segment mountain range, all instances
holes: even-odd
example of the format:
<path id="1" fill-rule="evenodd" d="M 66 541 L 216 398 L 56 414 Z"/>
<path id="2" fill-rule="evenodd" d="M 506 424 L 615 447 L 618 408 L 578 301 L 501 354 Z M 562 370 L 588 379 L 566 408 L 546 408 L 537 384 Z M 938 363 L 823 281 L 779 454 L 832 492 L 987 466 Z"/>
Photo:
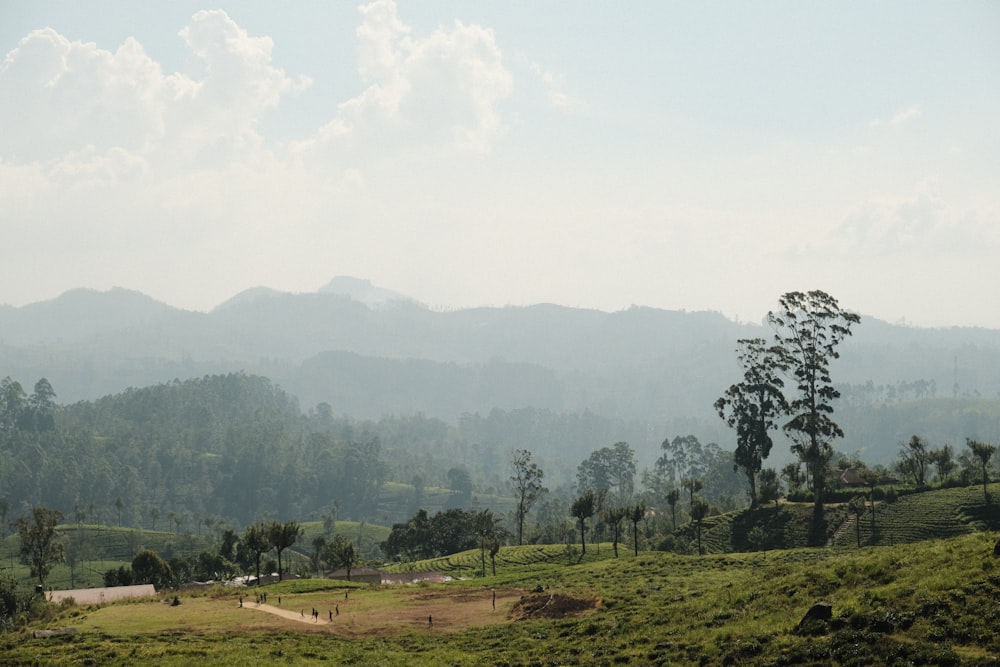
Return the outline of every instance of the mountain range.
<path id="1" fill-rule="evenodd" d="M 297 398 L 304 410 L 325 402 L 337 413 L 361 418 L 420 413 L 454 423 L 464 414 L 531 407 L 561 413 L 590 413 L 644 423 L 653 437 L 696 431 L 708 439 L 732 438 L 714 412 L 711 403 L 741 375 L 734 352 L 737 339 L 771 334 L 763 324 L 736 323 L 715 312 L 670 311 L 644 307 L 608 312 L 545 304 L 517 307 L 434 310 L 410 297 L 356 278 L 338 277 L 315 293 L 288 293 L 261 287 L 241 292 L 207 313 L 181 310 L 134 291 L 75 289 L 51 300 L 18 307 L 0 306 L 0 376 L 12 376 L 29 389 L 38 378 L 47 377 L 63 403 L 92 399 L 126 389 L 234 370 L 267 376 Z M 864 315 L 832 368 L 843 393 L 841 412 L 881 410 L 883 419 L 896 424 L 887 412 L 921 401 L 965 401 L 961 410 L 986 410 L 972 423 L 983 432 L 970 433 L 920 423 L 883 433 L 877 423 L 856 430 L 843 441 L 844 451 L 892 448 L 917 427 L 960 445 L 962 436 L 1000 440 L 1000 419 L 993 420 L 1000 402 L 1000 330 L 960 327 L 929 329 L 895 325 Z"/>

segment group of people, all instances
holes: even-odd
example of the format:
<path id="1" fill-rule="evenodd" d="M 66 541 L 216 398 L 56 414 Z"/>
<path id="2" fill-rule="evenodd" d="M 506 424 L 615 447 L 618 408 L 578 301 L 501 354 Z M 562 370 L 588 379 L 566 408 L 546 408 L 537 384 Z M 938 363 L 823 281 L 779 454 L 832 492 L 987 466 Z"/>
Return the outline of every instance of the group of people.
<path id="1" fill-rule="evenodd" d="M 259 607 L 261 603 L 267 604 L 267 593 L 262 593 L 255 596 L 256 607 L 257 606 Z M 242 594 L 239 598 L 239 606 L 241 609 L 244 605 L 243 602 L 244 602 Z M 278 600 L 279 606 L 281 599 L 279 595 Z"/>
<path id="2" fill-rule="evenodd" d="M 316 608 L 312 608 L 311 615 L 314 622 L 318 622 L 318 620 L 320 613 Z M 329 622 L 332 622 L 335 614 L 333 609 L 328 612 L 328 618 Z M 335 611 L 337 616 L 339 616 L 339 605 L 335 605 Z M 300 611 L 300 616 L 304 617 L 304 609 Z"/>
<path id="3" fill-rule="evenodd" d="M 333 610 L 328 610 L 328 621 L 333 622 L 335 616 L 340 616 L 339 603 Z M 265 604 L 267 603 L 267 593 L 261 593 L 256 595 L 255 601 L 258 608 L 262 602 Z M 320 614 L 318 609 L 312 607 L 311 616 L 314 622 L 318 622 Z M 244 599 L 241 594 L 239 597 L 239 606 L 241 609 L 244 605 Z M 304 608 L 300 612 L 300 616 L 304 619 Z M 281 602 L 281 597 L 279 595 L 277 603 L 280 607 Z M 344 599 L 348 600 L 348 592 L 345 592 Z"/>

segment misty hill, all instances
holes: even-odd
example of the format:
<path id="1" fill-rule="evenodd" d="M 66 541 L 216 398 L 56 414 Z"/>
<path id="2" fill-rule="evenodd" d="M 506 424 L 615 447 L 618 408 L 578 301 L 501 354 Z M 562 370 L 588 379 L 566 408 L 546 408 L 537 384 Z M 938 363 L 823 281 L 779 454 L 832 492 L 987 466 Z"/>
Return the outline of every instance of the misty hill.
<path id="1" fill-rule="evenodd" d="M 694 432 L 707 441 L 731 438 L 711 408 L 713 401 L 740 375 L 733 348 L 739 338 L 770 335 L 762 325 L 731 322 L 719 313 L 674 311 L 637 307 L 613 313 L 552 305 L 436 311 L 409 297 L 354 278 L 337 278 L 316 293 L 294 294 L 263 288 L 248 289 L 206 314 L 180 310 L 130 290 L 73 290 L 53 300 L 17 308 L 0 307 L 0 376 L 10 375 L 26 384 L 47 376 L 65 403 L 177 379 L 240 371 L 270 377 L 307 407 L 328 402 L 335 413 L 363 418 L 421 413 L 455 424 L 462 414 L 533 407 L 560 413 L 592 412 L 607 417 L 634 421 L 657 443 L 669 434 Z M 879 422 L 858 427 L 843 444 L 844 451 L 890 448 L 920 426 L 895 417 L 900 407 L 918 401 L 951 401 L 985 401 L 985 416 L 974 423 L 986 432 L 935 432 L 959 445 L 965 436 L 1000 440 L 1000 422 L 991 421 L 1000 392 L 1000 330 L 971 328 L 925 329 L 894 325 L 865 316 L 832 370 L 844 394 L 840 415 L 855 411 Z M 943 408 L 963 413 L 965 404 Z"/>

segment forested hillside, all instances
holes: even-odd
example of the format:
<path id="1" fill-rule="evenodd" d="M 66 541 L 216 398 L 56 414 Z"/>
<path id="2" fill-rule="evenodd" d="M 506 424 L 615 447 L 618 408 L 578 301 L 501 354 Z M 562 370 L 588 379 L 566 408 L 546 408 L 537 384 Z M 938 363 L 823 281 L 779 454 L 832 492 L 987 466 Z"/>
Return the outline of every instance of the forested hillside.
<path id="1" fill-rule="evenodd" d="M 591 451 L 629 433 L 629 424 L 591 414 L 563 415 L 536 409 L 465 415 L 456 427 L 420 414 L 363 421 L 334 414 L 326 403 L 302 412 L 296 399 L 265 378 L 231 373 L 132 389 L 93 401 L 82 401 L 66 406 L 52 406 L 52 424 L 47 428 L 9 426 L 0 430 L 0 495 L 12 516 L 31 506 L 50 506 L 69 516 L 83 512 L 90 521 L 154 528 L 193 530 L 197 522 L 219 518 L 240 526 L 263 517 L 317 520 L 327 515 L 386 524 L 409 517 L 416 499 L 383 489 L 383 482 L 398 482 L 409 488 L 418 477 L 420 487 L 458 494 L 463 489 L 452 489 L 454 469 L 462 470 L 476 496 L 506 494 L 511 452 L 517 447 L 535 447 L 554 485 L 569 482 L 579 461 L 571 451 Z M 25 410 L 32 398 L 24 395 Z"/>
<path id="2" fill-rule="evenodd" d="M 84 511 L 92 521 L 153 527 L 176 523 L 175 528 L 189 530 L 198 523 L 214 516 L 240 525 L 263 516 L 300 518 L 326 510 L 336 501 L 344 518 L 365 517 L 374 511 L 385 468 L 377 438 L 368 432 L 354 432 L 348 421 L 335 422 L 327 415 L 302 416 L 294 399 L 263 378 L 230 374 L 130 390 L 92 402 L 81 402 L 58 409 L 52 430 L 5 429 L 0 435 L 0 487 L 16 511 L 33 505 L 57 508 L 68 516 Z"/>

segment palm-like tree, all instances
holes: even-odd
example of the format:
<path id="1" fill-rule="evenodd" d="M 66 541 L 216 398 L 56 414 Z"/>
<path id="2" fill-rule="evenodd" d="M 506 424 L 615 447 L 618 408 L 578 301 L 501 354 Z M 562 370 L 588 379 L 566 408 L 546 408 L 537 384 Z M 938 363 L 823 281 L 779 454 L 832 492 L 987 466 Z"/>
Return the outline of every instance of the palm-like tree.
<path id="1" fill-rule="evenodd" d="M 645 502 L 640 502 L 629 509 L 628 517 L 632 525 L 633 531 L 634 553 L 637 557 L 638 554 L 638 523 L 644 519 L 646 510 Z"/>
<path id="2" fill-rule="evenodd" d="M 672 514 L 672 521 L 673 529 L 676 533 L 677 528 L 676 511 L 676 507 L 680 498 L 680 491 L 675 488 L 669 491 L 666 496 L 666 502 L 670 505 Z"/>
<path id="3" fill-rule="evenodd" d="M 281 523 L 274 521 L 268 527 L 268 536 L 271 544 L 277 552 L 278 564 L 279 582 L 283 577 L 283 571 L 281 557 L 282 551 L 296 543 L 303 530 L 297 522 L 291 521 L 285 523 Z"/>
<path id="4" fill-rule="evenodd" d="M 970 448 L 975 456 L 980 460 L 982 472 L 983 485 L 985 502 L 989 504 L 990 498 L 987 490 L 988 476 L 988 464 L 990 459 L 997 449 L 996 445 L 985 443 L 970 439 L 967 439 L 967 444 Z"/>
<path id="5" fill-rule="evenodd" d="M 586 530 L 586 520 L 593 516 L 596 510 L 597 502 L 597 497 L 593 491 L 588 490 L 572 502 L 570 515 L 577 519 L 580 531 L 582 548 L 580 560 L 585 556 L 586 550 L 585 534 Z"/>
<path id="6" fill-rule="evenodd" d="M 708 514 L 710 509 L 708 502 L 698 497 L 693 503 L 691 510 L 692 520 L 696 522 L 698 551 L 699 555 L 703 554 L 701 537 L 702 531 L 702 521 Z"/>

